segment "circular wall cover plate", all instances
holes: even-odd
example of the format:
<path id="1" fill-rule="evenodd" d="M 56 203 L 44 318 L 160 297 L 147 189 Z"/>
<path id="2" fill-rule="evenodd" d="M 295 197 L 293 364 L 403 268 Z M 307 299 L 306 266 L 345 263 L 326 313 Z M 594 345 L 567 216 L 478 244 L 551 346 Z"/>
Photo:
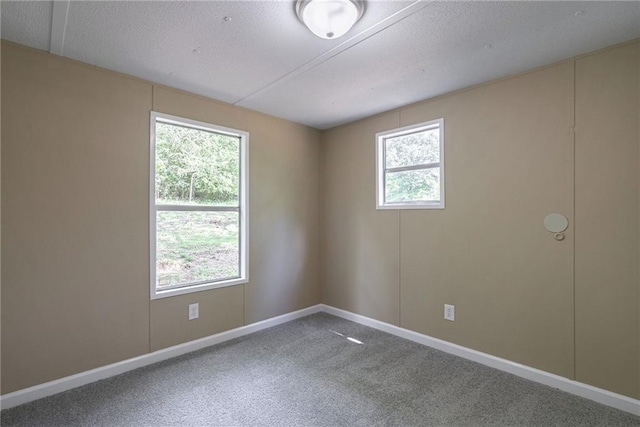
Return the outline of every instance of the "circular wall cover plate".
<path id="1" fill-rule="evenodd" d="M 556 213 L 551 213 L 546 216 L 543 223 L 545 227 L 549 232 L 556 233 L 560 233 L 564 231 L 568 228 L 568 219 L 564 215 Z"/>

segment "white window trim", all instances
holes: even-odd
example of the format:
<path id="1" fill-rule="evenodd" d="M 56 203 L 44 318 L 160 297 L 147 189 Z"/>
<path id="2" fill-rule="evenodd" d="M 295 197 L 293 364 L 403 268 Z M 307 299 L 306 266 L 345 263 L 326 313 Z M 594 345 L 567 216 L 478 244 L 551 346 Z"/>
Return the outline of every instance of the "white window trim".
<path id="1" fill-rule="evenodd" d="M 445 209 L 445 178 L 444 133 L 444 118 L 407 126 L 382 132 L 376 133 L 376 209 L 380 210 L 399 209 Z M 439 167 L 440 171 L 440 201 L 421 201 L 411 202 L 385 203 L 385 159 L 385 139 L 432 129 L 437 127 L 440 129 L 439 147 L 440 161 L 437 163 L 418 165 L 414 165 L 406 167 L 392 168 L 395 170 L 402 170 L 423 169 Z"/>
<path id="2" fill-rule="evenodd" d="M 162 298 L 224 287 L 248 283 L 249 252 L 248 248 L 249 236 L 248 220 L 249 200 L 248 192 L 249 172 L 248 166 L 249 136 L 247 132 L 153 111 L 150 113 L 150 143 L 149 212 L 150 236 L 149 240 L 150 248 L 150 296 L 152 300 Z M 211 209 L 197 209 L 200 210 L 239 211 L 239 247 L 240 277 L 226 280 L 198 282 L 178 288 L 157 291 L 156 286 L 156 217 L 157 207 L 155 201 L 155 131 L 157 121 L 178 125 L 187 125 L 193 128 L 207 131 L 235 136 L 240 138 L 240 159 L 239 208 L 222 206 Z M 166 205 L 163 210 L 171 210 Z"/>

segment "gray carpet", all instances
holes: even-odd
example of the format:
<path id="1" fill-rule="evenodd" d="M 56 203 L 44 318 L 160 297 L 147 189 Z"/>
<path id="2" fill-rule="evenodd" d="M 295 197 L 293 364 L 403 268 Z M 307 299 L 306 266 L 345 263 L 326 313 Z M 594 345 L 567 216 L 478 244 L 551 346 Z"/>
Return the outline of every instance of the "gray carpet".
<path id="1" fill-rule="evenodd" d="M 180 357 L 4 411 L 0 414 L 2 426 L 365 426 L 394 426 L 565 425 L 640 426 L 640 418 L 548 387 L 544 386 L 366 327 L 329 315 L 320 313 Z M 348 337 L 358 339 L 362 344 L 350 341 Z"/>

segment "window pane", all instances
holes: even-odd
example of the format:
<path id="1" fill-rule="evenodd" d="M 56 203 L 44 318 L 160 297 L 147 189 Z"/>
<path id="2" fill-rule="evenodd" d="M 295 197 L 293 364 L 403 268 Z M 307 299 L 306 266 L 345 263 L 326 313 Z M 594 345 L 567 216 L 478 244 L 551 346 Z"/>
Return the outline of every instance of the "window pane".
<path id="1" fill-rule="evenodd" d="M 156 204 L 189 204 L 226 205 L 239 206 L 239 161 L 240 139 L 236 137 L 164 123 L 156 122 L 156 177 L 155 194 Z"/>
<path id="2" fill-rule="evenodd" d="M 431 168 L 426 169 L 397 172 L 387 172 L 385 175 L 385 202 L 390 203 L 428 201 L 440 201 L 440 168 Z"/>
<path id="3" fill-rule="evenodd" d="M 158 211 L 156 215 L 156 285 L 158 290 L 190 282 L 211 281 L 239 277 L 239 212 L 165 211 Z"/>
<path id="4" fill-rule="evenodd" d="M 408 166 L 439 162 L 440 158 L 439 147 L 439 140 L 440 130 L 437 128 L 429 130 L 411 134 L 385 139 L 385 168 L 391 168 Z"/>

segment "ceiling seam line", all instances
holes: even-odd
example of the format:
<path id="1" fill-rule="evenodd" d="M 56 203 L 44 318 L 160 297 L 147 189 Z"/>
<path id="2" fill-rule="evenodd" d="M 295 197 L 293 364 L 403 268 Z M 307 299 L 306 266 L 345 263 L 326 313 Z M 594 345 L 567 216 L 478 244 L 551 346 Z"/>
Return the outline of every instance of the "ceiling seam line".
<path id="1" fill-rule="evenodd" d="M 66 33 L 66 28 L 68 20 L 68 15 L 70 3 L 70 0 L 54 0 L 51 21 L 50 48 L 49 53 L 61 56 L 63 52 L 65 35 Z"/>

